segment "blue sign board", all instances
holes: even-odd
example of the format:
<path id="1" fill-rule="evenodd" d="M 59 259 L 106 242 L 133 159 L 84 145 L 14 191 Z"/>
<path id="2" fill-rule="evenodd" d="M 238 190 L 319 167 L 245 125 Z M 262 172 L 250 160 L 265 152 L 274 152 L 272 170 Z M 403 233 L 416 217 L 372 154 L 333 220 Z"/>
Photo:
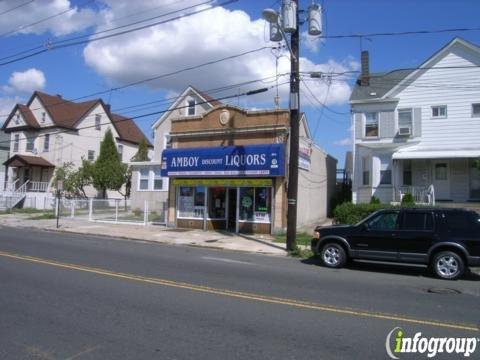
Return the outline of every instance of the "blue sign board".
<path id="1" fill-rule="evenodd" d="M 285 172 L 285 156 L 283 144 L 264 144 L 260 145 L 233 146 L 221 147 L 197 148 L 165 149 L 162 154 L 162 166 L 161 175 L 173 177 L 192 176 L 284 176 Z"/>

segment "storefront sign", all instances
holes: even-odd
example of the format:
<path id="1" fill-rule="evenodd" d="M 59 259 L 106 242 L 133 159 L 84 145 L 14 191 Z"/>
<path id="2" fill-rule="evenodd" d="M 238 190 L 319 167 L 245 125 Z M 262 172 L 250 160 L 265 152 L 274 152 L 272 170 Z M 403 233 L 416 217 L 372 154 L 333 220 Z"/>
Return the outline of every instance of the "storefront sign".
<path id="1" fill-rule="evenodd" d="M 272 179 L 254 179 L 245 178 L 241 179 L 173 179 L 173 186 L 202 186 L 213 187 L 217 186 L 230 187 L 272 187 L 273 183 Z"/>
<path id="2" fill-rule="evenodd" d="M 271 176 L 284 176 L 284 148 L 283 144 L 266 144 L 264 145 L 230 146 L 226 147 L 169 149 L 165 149 L 162 154 L 162 176 Z"/>

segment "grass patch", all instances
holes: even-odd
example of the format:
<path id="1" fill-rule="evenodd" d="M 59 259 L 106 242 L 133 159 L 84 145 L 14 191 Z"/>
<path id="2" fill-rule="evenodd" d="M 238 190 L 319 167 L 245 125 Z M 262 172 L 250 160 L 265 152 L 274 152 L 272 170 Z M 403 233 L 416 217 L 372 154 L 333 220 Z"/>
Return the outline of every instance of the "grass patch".
<path id="1" fill-rule="evenodd" d="M 314 254 L 310 249 L 306 249 L 298 247 L 297 247 L 293 250 L 288 252 L 288 255 L 293 257 L 304 258 L 310 258 L 314 256 Z"/>
<path id="2" fill-rule="evenodd" d="M 26 219 L 28 220 L 44 220 L 55 219 L 56 217 L 54 213 L 53 212 L 49 212 L 47 213 L 43 213 L 39 215 L 35 216 L 33 216 Z"/>
<path id="3" fill-rule="evenodd" d="M 297 233 L 296 236 L 296 241 L 297 245 L 301 245 L 310 246 L 310 243 L 312 238 L 312 234 L 307 233 L 303 232 L 305 233 Z M 280 235 L 276 235 L 274 239 L 274 242 L 279 243 L 286 243 L 286 234 L 282 234 Z"/>

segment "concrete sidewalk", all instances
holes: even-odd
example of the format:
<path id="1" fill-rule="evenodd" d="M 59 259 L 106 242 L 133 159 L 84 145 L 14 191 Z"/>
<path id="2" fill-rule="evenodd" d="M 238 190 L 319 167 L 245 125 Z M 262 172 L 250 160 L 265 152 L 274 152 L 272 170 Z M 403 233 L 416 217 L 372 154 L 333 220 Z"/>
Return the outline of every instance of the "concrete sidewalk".
<path id="1" fill-rule="evenodd" d="M 285 244 L 273 242 L 273 237 L 266 235 L 242 235 L 225 232 L 220 232 L 186 229 L 176 229 L 158 225 L 115 224 L 99 222 L 91 222 L 86 219 L 80 219 L 60 218 L 60 227 L 56 229 L 56 220 L 31 220 L 36 214 L 16 214 L 0 215 L 0 226 L 44 229 L 43 230 L 93 235 L 108 236 L 114 238 L 123 238 L 156 242 L 179 245 L 199 246 L 212 248 L 251 252 L 282 256 L 286 256 Z"/>

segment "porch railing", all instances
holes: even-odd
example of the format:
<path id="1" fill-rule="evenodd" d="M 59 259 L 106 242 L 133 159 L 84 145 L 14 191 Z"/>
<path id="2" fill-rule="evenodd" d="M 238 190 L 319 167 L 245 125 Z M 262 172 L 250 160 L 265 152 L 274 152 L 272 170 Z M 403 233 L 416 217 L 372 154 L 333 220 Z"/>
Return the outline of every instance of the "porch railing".
<path id="1" fill-rule="evenodd" d="M 435 193 L 433 184 L 428 186 L 402 186 L 395 188 L 394 197 L 394 202 L 401 202 L 404 196 L 408 193 L 412 195 L 414 200 L 418 204 L 422 204 L 435 205 Z"/>
<path id="2" fill-rule="evenodd" d="M 27 191 L 36 192 L 47 192 L 48 190 L 49 183 L 47 182 L 30 181 L 28 186 Z"/>
<path id="3" fill-rule="evenodd" d="M 17 186 L 18 186 L 19 179 L 18 179 L 13 182 L 8 181 L 4 182 L 3 191 L 8 192 L 13 192 L 15 191 Z"/>

